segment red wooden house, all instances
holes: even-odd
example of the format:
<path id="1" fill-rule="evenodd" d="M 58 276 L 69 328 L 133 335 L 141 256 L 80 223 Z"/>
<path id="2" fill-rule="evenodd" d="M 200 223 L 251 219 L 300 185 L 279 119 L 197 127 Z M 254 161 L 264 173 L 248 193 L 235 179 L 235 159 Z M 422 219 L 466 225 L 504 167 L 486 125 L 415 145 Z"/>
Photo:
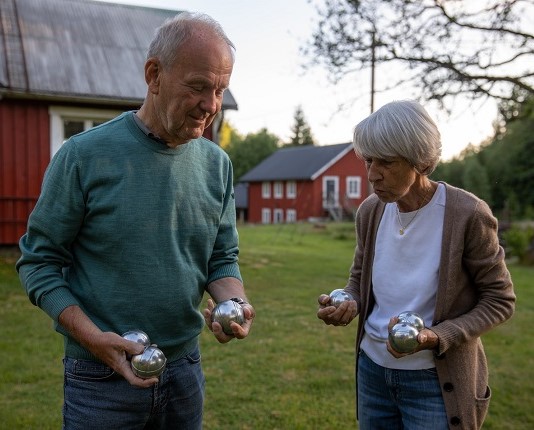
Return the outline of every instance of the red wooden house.
<path id="1" fill-rule="evenodd" d="M 240 183 L 248 183 L 248 223 L 284 223 L 321 219 L 330 219 L 339 220 L 348 218 L 352 219 L 358 206 L 368 195 L 369 191 L 364 162 L 355 155 L 351 144 L 337 144 L 339 145 L 293 147 L 280 149 L 240 178 Z"/>
<path id="2" fill-rule="evenodd" d="M 143 68 L 147 49 L 156 28 L 166 19 L 176 15 L 178 11 L 115 4 L 84 0 L 0 0 L 0 245 L 15 245 L 26 228 L 27 219 L 38 197 L 44 172 L 51 158 L 64 141 L 70 136 L 114 117 L 123 111 L 138 109 L 146 94 Z M 219 128 L 222 122 L 222 113 L 204 135 L 217 142 Z M 226 90 L 222 109 L 238 109 L 230 92 Z"/>

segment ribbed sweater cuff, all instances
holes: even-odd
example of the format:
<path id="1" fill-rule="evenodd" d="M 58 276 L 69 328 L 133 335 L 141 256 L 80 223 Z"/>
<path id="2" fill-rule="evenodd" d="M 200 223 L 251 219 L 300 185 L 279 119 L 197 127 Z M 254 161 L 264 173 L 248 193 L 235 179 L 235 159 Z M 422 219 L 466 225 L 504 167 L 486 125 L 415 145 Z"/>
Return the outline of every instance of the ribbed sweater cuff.
<path id="1" fill-rule="evenodd" d="M 218 268 L 218 269 L 211 273 L 207 281 L 208 285 L 213 282 L 219 279 L 229 277 L 236 278 L 242 282 L 242 278 L 239 270 L 239 266 L 236 264 L 227 264 L 229 265 L 224 265 Z"/>
<path id="2" fill-rule="evenodd" d="M 68 288 L 64 287 L 60 287 L 52 290 L 45 295 L 42 299 L 40 307 L 55 321 L 58 321 L 58 317 L 64 309 L 70 306 L 77 305 L 79 306 L 79 304 L 75 297 L 73 296 Z"/>

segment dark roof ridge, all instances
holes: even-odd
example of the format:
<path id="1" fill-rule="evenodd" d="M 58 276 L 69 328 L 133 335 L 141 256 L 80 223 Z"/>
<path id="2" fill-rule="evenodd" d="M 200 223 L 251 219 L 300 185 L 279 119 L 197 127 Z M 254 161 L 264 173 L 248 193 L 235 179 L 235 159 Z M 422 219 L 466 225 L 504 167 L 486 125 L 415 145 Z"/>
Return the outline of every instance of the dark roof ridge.
<path id="1" fill-rule="evenodd" d="M 351 149 L 352 143 L 342 143 L 339 144 L 316 146 L 311 145 L 296 147 L 281 148 L 239 178 L 239 182 L 249 182 L 283 180 L 312 180 Z"/>

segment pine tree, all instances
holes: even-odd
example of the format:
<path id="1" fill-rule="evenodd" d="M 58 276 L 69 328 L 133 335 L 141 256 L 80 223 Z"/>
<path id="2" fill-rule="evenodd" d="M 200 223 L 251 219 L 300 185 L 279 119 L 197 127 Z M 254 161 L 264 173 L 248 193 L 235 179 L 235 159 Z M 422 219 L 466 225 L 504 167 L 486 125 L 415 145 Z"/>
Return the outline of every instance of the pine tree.
<path id="1" fill-rule="evenodd" d="M 295 122 L 291 130 L 293 134 L 287 146 L 295 146 L 310 145 L 314 145 L 315 143 L 310 127 L 307 123 L 301 106 L 299 105 L 296 109 L 294 117 Z"/>

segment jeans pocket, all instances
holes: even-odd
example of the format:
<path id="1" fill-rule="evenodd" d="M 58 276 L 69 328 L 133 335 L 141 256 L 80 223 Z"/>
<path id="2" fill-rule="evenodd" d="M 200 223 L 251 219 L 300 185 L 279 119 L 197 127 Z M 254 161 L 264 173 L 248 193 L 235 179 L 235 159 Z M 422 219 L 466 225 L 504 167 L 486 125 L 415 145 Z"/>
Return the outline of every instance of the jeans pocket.
<path id="1" fill-rule="evenodd" d="M 201 356 L 200 351 L 198 348 L 192 352 L 191 353 L 186 355 L 185 358 L 190 364 L 196 364 L 201 362 Z"/>
<path id="2" fill-rule="evenodd" d="M 81 381 L 104 381 L 114 379 L 116 376 L 115 372 L 109 367 L 103 364 L 89 360 L 74 359 L 67 357 L 63 359 L 65 370 L 65 377 Z"/>

